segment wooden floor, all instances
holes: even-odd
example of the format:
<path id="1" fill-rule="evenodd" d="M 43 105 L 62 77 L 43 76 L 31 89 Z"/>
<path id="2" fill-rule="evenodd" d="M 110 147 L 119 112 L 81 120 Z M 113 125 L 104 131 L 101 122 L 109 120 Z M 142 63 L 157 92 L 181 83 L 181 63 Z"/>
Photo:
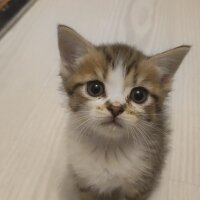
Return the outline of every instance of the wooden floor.
<path id="1" fill-rule="evenodd" d="M 103 42 L 124 42 L 134 45 L 146 53 L 151 54 L 183 44 L 192 44 L 192 49 L 182 64 L 176 76 L 170 103 L 170 111 L 173 133 L 171 139 L 171 150 L 160 186 L 152 196 L 151 200 L 200 200 L 200 194 L 200 65 L 200 0 L 194 0 L 100 0 L 87 0 L 83 1 L 65 0 L 39 0 L 5 36 L 0 42 L 0 200 L 59 200 L 58 195 L 61 181 L 65 174 L 65 128 L 67 120 L 67 114 L 64 108 L 65 98 L 58 90 L 60 82 L 58 74 L 59 64 L 59 58 L 57 46 L 56 26 L 61 23 L 72 27 L 96 44 Z"/>

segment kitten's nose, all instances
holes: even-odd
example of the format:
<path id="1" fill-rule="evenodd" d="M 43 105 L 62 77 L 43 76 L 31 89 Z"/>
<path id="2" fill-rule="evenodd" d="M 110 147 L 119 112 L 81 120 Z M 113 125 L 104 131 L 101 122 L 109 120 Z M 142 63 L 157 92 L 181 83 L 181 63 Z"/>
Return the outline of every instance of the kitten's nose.
<path id="1" fill-rule="evenodd" d="M 115 102 L 113 103 L 109 103 L 107 106 L 107 108 L 111 113 L 114 118 L 120 114 L 124 112 L 124 108 L 123 105 L 119 104 L 121 103 Z"/>

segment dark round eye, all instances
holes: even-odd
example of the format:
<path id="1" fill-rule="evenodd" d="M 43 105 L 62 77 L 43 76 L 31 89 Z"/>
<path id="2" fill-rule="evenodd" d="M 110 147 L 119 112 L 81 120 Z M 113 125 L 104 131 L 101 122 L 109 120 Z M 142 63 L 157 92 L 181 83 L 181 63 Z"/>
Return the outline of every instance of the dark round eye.
<path id="1" fill-rule="evenodd" d="M 103 93 L 104 95 L 104 84 L 101 82 L 97 80 L 93 81 L 89 81 L 87 84 L 87 91 L 90 96 L 97 97 L 102 95 Z"/>
<path id="2" fill-rule="evenodd" d="M 137 88 L 133 88 L 130 94 L 130 98 L 136 103 L 140 104 L 144 103 L 147 99 L 148 95 L 148 92 L 145 88 L 141 87 L 135 87 Z"/>

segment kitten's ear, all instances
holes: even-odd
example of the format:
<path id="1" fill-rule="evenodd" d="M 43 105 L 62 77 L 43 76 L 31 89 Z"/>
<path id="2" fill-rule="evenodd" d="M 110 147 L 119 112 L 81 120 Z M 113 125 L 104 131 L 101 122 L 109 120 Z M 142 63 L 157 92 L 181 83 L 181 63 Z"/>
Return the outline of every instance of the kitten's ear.
<path id="1" fill-rule="evenodd" d="M 153 56 L 150 59 L 150 61 L 154 64 L 152 65 L 158 66 L 160 70 L 161 80 L 162 84 L 167 83 L 173 78 L 173 76 L 181 63 L 186 55 L 190 49 L 191 46 L 188 46 L 184 45 L 164 52 Z"/>
<path id="2" fill-rule="evenodd" d="M 61 67 L 61 74 L 66 75 L 67 75 L 75 70 L 77 66 L 77 64 L 81 57 L 88 53 L 88 52 L 94 48 L 94 47 L 90 42 L 85 39 L 75 31 L 72 29 L 66 26 L 62 25 L 58 25 L 58 44 L 63 67 L 65 68 L 63 70 Z"/>

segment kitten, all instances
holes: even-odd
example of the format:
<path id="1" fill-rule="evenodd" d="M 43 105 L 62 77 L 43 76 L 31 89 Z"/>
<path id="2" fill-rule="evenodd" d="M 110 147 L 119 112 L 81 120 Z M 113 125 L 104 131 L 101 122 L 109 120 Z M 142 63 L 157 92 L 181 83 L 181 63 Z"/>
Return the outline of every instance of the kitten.
<path id="1" fill-rule="evenodd" d="M 190 48 L 189 46 L 181 46 L 171 50 L 152 56 L 147 56 L 134 48 L 123 44 L 114 44 L 95 46 L 85 39 L 72 29 L 63 25 L 58 25 L 58 42 L 62 62 L 61 73 L 64 88 L 68 96 L 68 103 L 70 110 L 70 116 L 68 136 L 68 185 L 66 189 L 66 200 L 95 199 L 102 199 L 106 200 L 110 199 L 143 200 L 147 199 L 157 183 L 164 161 L 167 150 L 168 137 L 169 131 L 166 124 L 166 120 L 164 103 L 167 95 L 170 90 L 173 76 L 181 62 L 188 52 Z"/>

